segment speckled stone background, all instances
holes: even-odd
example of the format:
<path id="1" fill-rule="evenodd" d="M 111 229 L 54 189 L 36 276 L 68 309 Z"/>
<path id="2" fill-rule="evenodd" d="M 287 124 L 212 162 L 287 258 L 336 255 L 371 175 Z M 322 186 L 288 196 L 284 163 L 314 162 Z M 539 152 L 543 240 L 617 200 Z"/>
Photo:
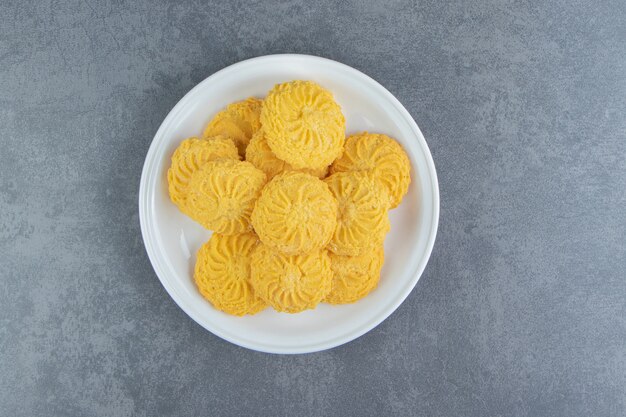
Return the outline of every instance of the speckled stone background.
<path id="1" fill-rule="evenodd" d="M 318 2 L 228 1 L 208 3 L 37 0 L 0 3 L 0 416 L 320 416 L 625 416 L 626 410 L 626 5 L 625 1 L 464 1 Z M 389 319 L 361 339 L 330 351 L 300 356 L 267 355 L 236 347 L 203 330 L 179 309 L 161 286 L 144 251 L 138 219 L 137 196 L 142 163 L 154 133 L 170 109 L 194 85 L 221 68 L 253 56 L 284 52 L 316 54 L 344 62 L 376 78 L 400 99 L 418 122 L 431 148 L 439 175 L 441 194 L 440 230 L 430 262 L 413 293 Z"/>

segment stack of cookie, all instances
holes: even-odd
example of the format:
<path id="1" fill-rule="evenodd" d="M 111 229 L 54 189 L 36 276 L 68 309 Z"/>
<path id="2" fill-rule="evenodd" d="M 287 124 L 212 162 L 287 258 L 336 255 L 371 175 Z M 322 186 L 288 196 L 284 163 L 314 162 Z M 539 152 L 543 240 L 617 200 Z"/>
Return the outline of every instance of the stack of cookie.
<path id="1" fill-rule="evenodd" d="M 336 304 L 352 303 L 364 297 L 377 286 L 384 259 L 383 242 L 389 227 L 388 211 L 398 206 L 408 189 L 410 181 L 410 162 L 402 147 L 387 135 L 363 132 L 345 138 L 345 119 L 340 108 L 329 91 L 310 81 L 293 81 L 274 86 L 264 100 L 253 98 L 231 104 L 215 116 L 206 127 L 202 139 L 190 138 L 183 141 L 173 154 L 168 176 L 170 198 L 181 211 L 214 233 L 209 241 L 198 250 L 194 278 L 201 294 L 217 308 L 232 315 L 254 314 L 270 306 L 281 312 L 295 313 L 314 308 L 321 302 Z"/>

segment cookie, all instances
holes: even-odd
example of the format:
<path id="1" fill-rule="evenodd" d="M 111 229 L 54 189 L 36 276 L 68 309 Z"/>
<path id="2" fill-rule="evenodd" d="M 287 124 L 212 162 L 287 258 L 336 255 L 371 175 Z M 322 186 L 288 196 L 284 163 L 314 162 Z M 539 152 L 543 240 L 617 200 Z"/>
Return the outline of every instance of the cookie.
<path id="1" fill-rule="evenodd" d="M 265 172 L 268 178 L 270 179 L 279 174 L 288 171 L 297 171 L 291 165 L 277 157 L 273 152 L 267 143 L 267 139 L 262 129 L 255 133 L 250 142 L 246 150 L 246 160 L 254 165 L 259 169 Z M 308 169 L 297 170 L 323 179 L 328 173 L 328 166 L 316 170 Z"/>
<path id="2" fill-rule="evenodd" d="M 301 254 L 321 249 L 327 245 L 330 240 L 335 229 L 337 217 L 337 202 L 324 182 L 308 174 L 297 172 L 287 172 L 277 176 L 266 185 L 255 205 L 252 215 L 252 222 L 254 229 L 262 242 L 272 248 L 288 254 Z"/>
<path id="3" fill-rule="evenodd" d="M 379 246 L 371 251 L 359 256 L 343 256 L 330 253 L 331 267 L 333 274 L 331 290 L 325 297 L 323 301 L 332 304 L 342 304 L 355 302 L 369 294 L 378 285 L 381 270 L 384 260 L 384 250 L 382 246 Z"/>
<path id="4" fill-rule="evenodd" d="M 200 139 L 193 137 L 184 140 L 175 151 L 171 159 L 171 165 L 167 172 L 168 182 L 168 189 L 170 198 L 174 204 L 176 204 L 183 213 L 187 213 L 186 203 L 188 191 L 189 182 L 193 173 L 195 172 L 204 164 L 211 161 L 221 159 L 239 159 L 237 148 L 231 139 L 221 136 L 217 136 L 209 139 Z"/>
<path id="5" fill-rule="evenodd" d="M 226 159 L 206 163 L 192 175 L 189 185 L 187 204 L 189 216 L 206 228 L 220 234 L 231 235 L 251 231 L 250 217 L 255 203 L 266 181 L 266 175 L 248 162 Z"/>
<path id="6" fill-rule="evenodd" d="M 382 245 L 386 234 L 390 228 L 388 213 L 390 202 L 387 190 L 384 185 L 366 173 L 354 171 L 355 172 L 338 172 L 324 180 L 337 201 L 338 207 L 337 225 L 328 246 L 331 251 L 339 255 L 360 255 L 370 248 Z"/>
<path id="7" fill-rule="evenodd" d="M 391 208 L 397 207 L 408 190 L 410 182 L 410 163 L 407 155 L 399 143 L 387 135 L 364 132 L 347 137 L 343 155 L 332 164 L 330 173 L 349 171 L 366 171 L 384 184 L 387 188 L 390 196 Z"/>
<path id="8" fill-rule="evenodd" d="M 280 312 L 295 313 L 314 308 L 330 292 L 332 275 L 330 258 L 326 250 L 315 251 L 302 255 L 286 255 L 271 248 L 261 243 L 252 254 L 251 269 L 251 283 L 257 295 L 276 310 Z"/>
<path id="9" fill-rule="evenodd" d="M 319 170 L 331 164 L 342 152 L 345 140 L 345 120 L 340 107 L 335 101 L 331 93 L 314 82 L 306 81 L 292 81 L 276 85 L 267 95 L 261 113 L 261 121 L 269 146 L 278 158 L 289 163 L 293 167 L 297 169 L 305 168 Z"/>
<path id="10" fill-rule="evenodd" d="M 217 234 L 213 234 L 208 242 L 203 245 L 198 252 L 194 274 L 194 280 L 202 296 L 210 302 L 214 307 L 231 315 L 242 316 L 248 314 L 254 314 L 266 308 L 267 304 L 255 294 L 250 282 L 250 271 L 251 255 L 258 242 L 257 236 L 252 233 L 241 234 L 229 236 Z"/>
<path id="11" fill-rule="evenodd" d="M 248 99 L 233 103 L 215 115 L 205 128 L 203 136 L 208 137 L 219 135 L 223 135 L 232 139 L 237 147 L 240 155 L 244 157 L 247 146 L 254 133 L 261 128 L 260 116 L 263 100 L 253 97 L 248 98 Z"/>

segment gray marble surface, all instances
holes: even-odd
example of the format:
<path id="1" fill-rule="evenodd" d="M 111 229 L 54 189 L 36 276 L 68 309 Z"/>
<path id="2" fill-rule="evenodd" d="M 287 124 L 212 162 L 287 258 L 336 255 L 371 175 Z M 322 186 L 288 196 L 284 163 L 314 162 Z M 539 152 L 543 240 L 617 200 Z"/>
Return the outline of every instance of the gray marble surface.
<path id="1" fill-rule="evenodd" d="M 459 1 L 321 2 L 314 8 L 306 1 L 191 2 L 45 1 L 0 2 L 0 416 L 258 416 L 626 416 L 626 5 L 623 1 Z M 418 122 L 430 146 L 439 174 L 441 197 L 440 230 L 430 262 L 413 293 L 389 319 L 359 340 L 329 351 L 301 356 L 268 355 L 238 348 L 201 329 L 175 305 L 156 278 L 143 247 L 138 218 L 137 195 L 143 160 L 153 136 L 168 111 L 191 87 L 215 71 L 246 58 L 285 51 L 320 55 L 346 63 L 374 77 L 399 98 Z"/>

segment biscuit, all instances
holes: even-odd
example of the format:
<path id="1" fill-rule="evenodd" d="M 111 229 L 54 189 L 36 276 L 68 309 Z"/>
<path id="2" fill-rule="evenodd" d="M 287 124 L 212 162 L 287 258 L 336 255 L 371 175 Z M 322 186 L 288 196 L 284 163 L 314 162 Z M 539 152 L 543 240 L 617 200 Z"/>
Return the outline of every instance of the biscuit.
<path id="1" fill-rule="evenodd" d="M 275 309 L 280 312 L 295 313 L 314 308 L 330 292 L 332 275 L 330 258 L 326 250 L 315 251 L 302 255 L 286 255 L 274 250 L 266 245 L 260 244 L 252 254 L 251 269 L 251 283 L 257 295 Z"/>
<path id="2" fill-rule="evenodd" d="M 297 172 L 287 172 L 277 176 L 266 185 L 256 203 L 252 216 L 252 224 L 261 241 L 270 247 L 287 254 L 295 255 L 321 249 L 327 245 L 330 240 L 335 229 L 337 217 L 337 202 L 324 182 L 308 174 Z"/>
<path id="3" fill-rule="evenodd" d="M 336 160 L 331 167 L 331 173 L 349 171 L 366 171 L 385 185 L 388 190 L 392 208 L 397 207 L 408 190 L 410 182 L 410 163 L 407 155 L 399 143 L 386 135 L 363 132 L 348 137 L 342 157 Z"/>
<path id="4" fill-rule="evenodd" d="M 168 189 L 170 198 L 179 208 L 182 212 L 187 214 L 186 202 L 188 193 L 188 187 L 192 174 L 198 170 L 202 165 L 210 161 L 221 159 L 239 159 L 237 149 L 232 140 L 222 136 L 218 136 L 208 139 L 200 139 L 193 137 L 184 140 L 175 151 L 171 159 L 171 165 L 167 172 L 168 182 Z"/>
<path id="5" fill-rule="evenodd" d="M 250 271 L 251 255 L 258 242 L 257 236 L 252 233 L 241 234 L 229 236 L 217 234 L 213 234 L 208 242 L 203 245 L 198 252 L 194 274 L 194 280 L 202 296 L 212 303 L 214 307 L 229 314 L 240 316 L 247 314 L 254 314 L 266 308 L 267 304 L 255 294 L 250 282 Z"/>
<path id="6" fill-rule="evenodd" d="M 277 157 L 273 152 L 267 143 L 267 139 L 262 129 L 255 133 L 250 142 L 246 150 L 246 160 L 250 162 L 258 168 L 266 173 L 268 180 L 283 172 L 290 171 L 297 171 L 291 165 Z M 320 169 L 315 170 L 309 169 L 305 169 L 297 170 L 323 179 L 328 174 L 328 165 Z"/>
<path id="7" fill-rule="evenodd" d="M 390 228 L 388 213 L 390 201 L 386 188 L 379 181 L 372 178 L 365 172 L 338 172 L 324 180 L 337 201 L 338 207 L 337 225 L 328 246 L 331 251 L 339 255 L 360 255 L 369 248 L 382 245 L 386 234 Z"/>
<path id="8" fill-rule="evenodd" d="M 331 93 L 314 82 L 306 81 L 292 81 L 276 85 L 267 95 L 261 113 L 261 122 L 270 147 L 277 157 L 287 162 L 293 167 L 297 169 L 307 168 L 316 170 L 321 169 L 331 164 L 335 159 L 341 155 L 345 139 L 345 120 L 340 107 L 335 101 Z"/>
<path id="9" fill-rule="evenodd" d="M 231 138 L 235 143 L 241 156 L 244 156 L 247 145 L 254 134 L 261 127 L 260 116 L 263 100 L 251 96 L 250 98 L 230 104 L 224 109 L 216 114 L 206 127 L 203 136 L 208 137 L 218 135 L 223 135 Z"/>
<path id="10" fill-rule="evenodd" d="M 342 256 L 330 253 L 331 265 L 333 276 L 331 287 L 331 291 L 325 297 L 323 301 L 332 304 L 342 304 L 354 302 L 364 297 L 372 291 L 378 285 L 381 270 L 384 260 L 384 250 L 382 246 L 379 246 L 375 249 L 360 256 Z"/>
<path id="11" fill-rule="evenodd" d="M 227 159 L 206 163 L 192 175 L 189 185 L 189 192 L 187 200 L 188 215 L 206 228 L 220 234 L 231 235 L 251 231 L 250 217 L 255 203 L 266 181 L 266 175 L 248 162 Z"/>

